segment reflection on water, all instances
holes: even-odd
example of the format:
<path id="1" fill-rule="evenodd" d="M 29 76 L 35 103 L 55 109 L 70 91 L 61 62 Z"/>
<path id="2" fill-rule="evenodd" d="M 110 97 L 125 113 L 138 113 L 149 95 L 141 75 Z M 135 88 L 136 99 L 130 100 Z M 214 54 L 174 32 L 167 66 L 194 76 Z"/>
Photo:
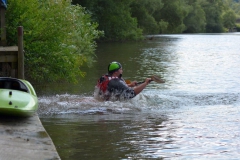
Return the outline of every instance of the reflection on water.
<path id="1" fill-rule="evenodd" d="M 121 159 L 133 157 L 140 157 L 136 154 L 142 154 L 143 148 L 141 150 L 141 144 L 140 140 L 148 135 L 149 135 L 148 130 L 154 130 L 154 125 L 159 125 L 166 118 L 163 116 L 159 116 L 162 114 L 155 115 L 148 113 L 143 114 L 138 112 L 133 113 L 123 114 L 96 115 L 98 114 L 90 115 L 71 115 L 71 117 L 67 117 L 67 115 L 63 115 L 54 117 L 50 119 L 44 119 L 44 123 L 46 128 L 53 138 L 54 142 L 60 144 L 58 149 L 62 151 L 64 159 Z M 64 139 L 59 136 L 59 132 L 54 131 L 57 130 L 64 134 Z M 152 120 L 156 121 L 153 124 Z M 52 125 L 53 122 L 56 125 Z M 141 130 L 140 132 L 137 130 Z"/>
<path id="2" fill-rule="evenodd" d="M 163 35 L 155 36 L 154 40 L 143 42 L 100 44 L 96 52 L 98 61 L 93 68 L 88 70 L 89 75 L 78 84 L 74 85 L 69 84 L 65 85 L 54 84 L 48 85 L 40 90 L 39 102 L 40 106 L 38 112 L 44 126 L 53 140 L 62 159 L 161 159 L 237 159 L 240 155 L 240 131 L 239 120 L 240 114 L 239 110 L 240 102 L 240 58 L 239 49 L 240 33 L 231 34 Z M 141 81 L 152 75 L 160 76 L 167 81 L 163 84 L 151 82 L 144 91 L 132 100 L 121 102 L 100 102 L 93 98 L 93 90 L 97 79 L 106 72 L 107 65 L 115 59 L 123 64 L 123 74 L 125 79 Z"/>
<path id="3" fill-rule="evenodd" d="M 140 112 L 138 111 L 121 114 L 122 113 L 112 113 L 104 114 L 98 113 L 81 115 L 77 114 L 73 115 L 67 115 L 65 114 L 43 119 L 43 123 L 57 147 L 60 155 L 63 159 L 148 159 L 163 158 L 200 159 L 208 159 L 233 159 L 239 156 L 240 143 L 239 138 L 240 131 L 239 122 L 239 110 L 233 106 L 219 106 L 206 106 L 189 108 L 185 107 L 179 109 L 149 112 L 144 111 Z"/>

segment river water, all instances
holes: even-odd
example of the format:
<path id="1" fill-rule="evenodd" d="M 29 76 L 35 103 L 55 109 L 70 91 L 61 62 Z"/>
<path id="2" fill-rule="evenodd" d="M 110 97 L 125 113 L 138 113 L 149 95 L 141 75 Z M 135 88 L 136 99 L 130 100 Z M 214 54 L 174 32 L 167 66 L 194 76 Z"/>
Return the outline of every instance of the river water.
<path id="1" fill-rule="evenodd" d="M 47 84 L 36 87 L 39 98 L 39 108 L 38 113 L 45 128 L 51 137 L 62 160 L 76 160 L 80 159 L 97 160 L 155 159 L 239 159 L 240 155 L 240 41 L 240 33 L 226 33 L 224 34 L 197 34 L 155 35 L 153 39 L 142 42 L 120 43 L 100 43 L 96 51 L 97 61 L 91 69 L 86 69 L 88 74 L 79 84 Z M 106 72 L 108 64 L 114 60 L 119 61 L 123 66 L 123 77 L 127 79 L 141 81 L 152 75 L 161 76 L 165 81 L 164 85 L 152 81 L 144 91 L 130 101 L 118 102 L 99 102 L 93 98 L 93 92 L 97 79 Z"/>

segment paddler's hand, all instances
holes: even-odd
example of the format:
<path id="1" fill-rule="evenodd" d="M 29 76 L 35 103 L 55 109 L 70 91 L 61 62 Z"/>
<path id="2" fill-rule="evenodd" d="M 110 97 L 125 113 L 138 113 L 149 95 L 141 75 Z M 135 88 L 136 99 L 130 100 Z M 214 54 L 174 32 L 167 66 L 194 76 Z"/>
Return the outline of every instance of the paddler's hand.
<path id="1" fill-rule="evenodd" d="M 153 80 L 150 78 L 146 78 L 145 83 L 148 84 Z"/>
<path id="2" fill-rule="evenodd" d="M 134 81 L 129 84 L 128 85 L 129 87 L 133 87 L 137 86 L 137 81 Z"/>

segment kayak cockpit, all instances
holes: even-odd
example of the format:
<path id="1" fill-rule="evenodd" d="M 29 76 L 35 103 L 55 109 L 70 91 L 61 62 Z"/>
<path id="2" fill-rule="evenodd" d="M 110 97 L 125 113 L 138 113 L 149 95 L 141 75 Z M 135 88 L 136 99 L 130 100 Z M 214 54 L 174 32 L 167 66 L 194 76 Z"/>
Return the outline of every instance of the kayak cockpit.
<path id="1" fill-rule="evenodd" d="M 19 80 L 14 78 L 2 77 L 0 79 L 0 89 L 8 89 L 17 90 L 25 92 L 28 92 L 29 94 L 29 91 L 27 87 L 23 82 Z"/>

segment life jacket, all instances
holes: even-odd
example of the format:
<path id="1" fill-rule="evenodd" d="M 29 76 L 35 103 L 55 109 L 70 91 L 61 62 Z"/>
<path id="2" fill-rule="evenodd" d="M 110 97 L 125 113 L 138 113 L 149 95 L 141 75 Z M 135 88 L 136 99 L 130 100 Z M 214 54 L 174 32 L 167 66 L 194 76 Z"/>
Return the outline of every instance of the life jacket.
<path id="1" fill-rule="evenodd" d="M 112 77 L 107 75 L 103 75 L 98 81 L 97 86 L 103 94 L 104 93 L 105 93 L 107 89 L 109 81 L 115 78 L 119 78 L 117 77 Z"/>

